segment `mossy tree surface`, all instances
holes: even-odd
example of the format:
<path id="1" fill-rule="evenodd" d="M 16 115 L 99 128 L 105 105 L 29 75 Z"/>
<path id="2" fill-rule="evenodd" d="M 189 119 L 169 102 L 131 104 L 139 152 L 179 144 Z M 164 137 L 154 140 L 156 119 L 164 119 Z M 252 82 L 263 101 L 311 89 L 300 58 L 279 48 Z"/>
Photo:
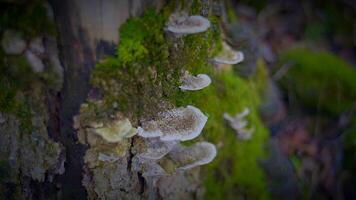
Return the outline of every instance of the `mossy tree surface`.
<path id="1" fill-rule="evenodd" d="M 31 111 L 30 113 L 31 106 L 36 107 L 36 105 L 29 105 L 32 93 L 33 87 L 41 87 L 41 83 L 51 84 L 51 74 L 46 72 L 39 74 L 34 73 L 24 55 L 6 55 L 1 48 L 0 50 L 0 112 L 7 113 L 11 113 L 15 115 L 20 119 L 22 128 L 24 128 L 26 132 L 30 132 L 30 123 Z M 35 0 L 24 3 L 19 3 L 0 2 L 0 9 L 3 14 L 0 18 L 0 30 L 11 29 L 18 31 L 22 34 L 23 38 L 27 40 L 31 39 L 32 37 L 41 36 L 46 34 L 55 35 L 56 32 L 54 23 L 48 17 L 48 12 L 42 0 Z M 3 31 L 0 31 L 0 35 L 2 35 Z M 31 103 L 35 104 L 36 102 Z"/>
<path id="2" fill-rule="evenodd" d="M 47 71 L 39 73 L 34 72 L 24 53 L 17 55 L 7 54 L 1 45 L 0 52 L 0 114 L 3 121 L 0 124 L 0 141 L 1 145 L 0 154 L 0 196 L 9 199 L 26 199 L 30 195 L 32 184 L 26 184 L 26 181 L 35 180 L 39 184 L 55 170 L 61 149 L 60 145 L 49 138 L 47 129 L 49 120 L 47 102 L 48 93 L 52 92 L 52 83 L 56 76 Z M 55 35 L 55 28 L 53 20 L 48 15 L 48 11 L 43 0 L 33 0 L 24 2 L 12 2 L 4 1 L 0 2 L 0 11 L 2 14 L 0 18 L 0 39 L 4 39 L 4 33 L 9 30 L 16 31 L 27 44 L 33 39 L 37 37 L 51 36 Z"/>
<path id="3" fill-rule="evenodd" d="M 258 89 L 261 83 L 259 79 L 245 80 L 239 77 L 231 70 L 220 72 L 216 71 L 210 61 L 221 45 L 219 28 L 215 17 L 211 17 L 212 26 L 207 32 L 179 37 L 173 36 L 164 32 L 165 23 L 172 9 L 165 8 L 160 15 L 150 9 L 143 16 L 129 19 L 120 29 L 120 42 L 116 56 L 106 58 L 98 64 L 93 74 L 92 82 L 94 86 L 100 89 L 104 95 L 103 100 L 108 110 L 116 110 L 124 113 L 135 123 L 140 119 L 154 116 L 157 112 L 174 107 L 192 105 L 201 109 L 209 118 L 200 139 L 205 139 L 219 146 L 217 158 L 210 164 L 204 167 L 203 177 L 207 191 L 206 199 L 216 199 L 223 196 L 228 199 L 236 199 L 236 194 L 253 199 L 268 199 L 266 182 L 262 170 L 258 164 L 258 159 L 262 159 L 265 154 L 263 146 L 268 137 L 268 133 L 257 113 L 259 102 Z M 251 140 L 243 142 L 238 140 L 235 133 L 223 120 L 223 112 L 234 114 L 241 111 L 247 106 L 252 112 L 248 117 L 250 123 L 256 130 Z M 212 78 L 213 82 L 210 86 L 200 91 L 180 91 L 178 87 L 180 83 L 180 79 L 185 69 L 193 74 L 206 73 Z"/>

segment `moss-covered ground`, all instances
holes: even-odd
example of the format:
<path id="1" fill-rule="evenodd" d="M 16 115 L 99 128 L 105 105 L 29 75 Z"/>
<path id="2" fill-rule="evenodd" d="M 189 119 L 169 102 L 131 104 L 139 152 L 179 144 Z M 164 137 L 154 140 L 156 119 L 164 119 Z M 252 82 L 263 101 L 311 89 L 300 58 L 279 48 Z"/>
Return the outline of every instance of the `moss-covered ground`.
<path id="1" fill-rule="evenodd" d="M 265 177 L 261 168 L 258 163 L 258 159 L 263 159 L 265 152 L 263 146 L 268 137 L 268 131 L 263 125 L 258 115 L 259 97 L 258 92 L 264 83 L 264 73 L 262 68 L 257 76 L 248 80 L 238 77 L 232 70 L 216 71 L 211 63 L 211 59 L 219 50 L 221 46 L 220 32 L 217 17 L 209 17 L 213 25 L 207 32 L 180 37 L 175 37 L 164 32 L 165 23 L 172 9 L 168 6 L 159 14 L 151 10 L 147 11 L 142 17 L 135 17 L 128 20 L 120 29 L 120 42 L 118 46 L 117 55 L 106 58 L 98 64 L 93 74 L 92 80 L 93 86 L 103 91 L 104 101 L 108 110 L 113 109 L 124 112 L 133 122 L 143 117 L 153 116 L 159 111 L 175 106 L 194 105 L 203 111 L 209 118 L 200 139 L 208 140 L 218 146 L 218 156 L 213 162 L 203 167 L 202 177 L 205 183 L 207 199 L 235 199 L 239 196 L 251 199 L 267 199 L 268 195 Z M 227 112 L 233 115 L 246 107 L 250 109 L 251 113 L 248 117 L 249 122 L 256 130 L 251 140 L 243 142 L 238 140 L 235 133 L 223 120 L 223 113 Z M 180 91 L 178 87 L 184 70 L 187 70 L 193 74 L 206 73 L 212 78 L 212 85 L 200 91 Z"/>
<path id="2" fill-rule="evenodd" d="M 327 52 L 317 52 L 306 49 L 297 48 L 284 52 L 281 56 L 281 62 L 285 63 L 289 63 L 290 67 L 285 75 L 280 80 L 281 85 L 286 92 L 292 97 L 293 102 L 300 102 L 309 109 L 317 111 L 321 113 L 325 112 L 337 116 L 351 108 L 355 104 L 356 96 L 356 70 L 343 60 L 335 55 Z"/>
<path id="3" fill-rule="evenodd" d="M 288 63 L 289 68 L 279 81 L 282 88 L 288 97 L 289 103 L 292 109 L 299 109 L 302 107 L 318 120 L 318 123 L 314 122 L 312 123 L 322 127 L 322 124 L 333 123 L 335 127 L 339 127 L 338 134 L 342 137 L 344 152 L 342 163 L 343 163 L 343 169 L 348 175 L 343 182 L 348 185 L 353 185 L 356 176 L 354 170 L 356 164 L 355 160 L 356 138 L 356 116 L 355 112 L 356 104 L 356 70 L 349 64 L 337 55 L 327 52 L 319 52 L 303 48 L 295 48 L 284 52 L 281 56 L 281 65 Z M 340 123 L 336 122 L 342 117 L 347 126 L 341 128 Z M 300 164 L 294 162 L 296 170 Z M 308 187 L 303 190 L 310 192 Z"/>

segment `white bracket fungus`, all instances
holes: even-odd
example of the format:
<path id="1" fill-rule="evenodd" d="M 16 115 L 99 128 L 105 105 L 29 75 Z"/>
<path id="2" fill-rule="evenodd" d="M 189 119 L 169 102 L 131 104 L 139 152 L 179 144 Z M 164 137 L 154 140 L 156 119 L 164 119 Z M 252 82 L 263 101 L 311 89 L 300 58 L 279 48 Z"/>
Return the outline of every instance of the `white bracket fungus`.
<path id="1" fill-rule="evenodd" d="M 185 170 L 198 166 L 203 165 L 209 163 L 216 157 L 217 153 L 216 146 L 208 142 L 200 142 L 188 147 L 180 146 L 182 145 L 177 145 L 169 154 L 172 159 L 179 165 L 178 169 Z"/>
<path id="2" fill-rule="evenodd" d="M 236 117 L 231 117 L 228 113 L 224 113 L 224 119 L 228 121 L 230 126 L 234 129 L 237 134 L 238 138 L 242 140 L 247 140 L 251 139 L 252 135 L 254 131 L 254 128 L 246 129 L 248 123 L 245 119 L 245 118 L 250 112 L 248 108 L 247 107 L 240 113 L 238 113 L 234 116 Z"/>
<path id="3" fill-rule="evenodd" d="M 142 158 L 141 156 L 134 156 L 132 162 L 132 167 L 134 171 L 140 171 L 144 172 L 142 174 L 143 177 L 159 177 L 167 175 L 166 171 L 158 164 L 157 160 L 151 159 Z"/>
<path id="4" fill-rule="evenodd" d="M 201 16 L 196 15 L 194 16 L 189 16 L 185 13 L 176 13 L 171 15 L 166 29 L 171 32 L 177 34 L 192 34 L 196 33 L 205 32 L 210 26 L 210 21 L 207 19 Z"/>
<path id="5" fill-rule="evenodd" d="M 184 77 L 183 75 L 182 85 L 178 87 L 183 91 L 188 90 L 192 90 L 192 91 L 196 90 L 200 90 L 210 85 L 211 84 L 211 80 L 209 76 L 205 74 L 199 74 L 196 76 L 190 75 L 189 72 L 185 72 Z"/>
<path id="6" fill-rule="evenodd" d="M 139 136 L 146 137 L 160 137 L 161 140 L 166 141 L 173 141 L 177 140 L 182 141 L 190 140 L 196 138 L 201 132 L 207 121 L 207 117 L 197 108 L 192 106 L 187 106 L 186 108 L 182 107 L 173 109 L 168 111 L 159 113 L 155 119 L 142 122 L 142 127 L 138 127 L 137 131 Z"/>
<path id="7" fill-rule="evenodd" d="M 237 64 L 243 61 L 244 59 L 244 54 L 240 51 L 234 51 L 227 43 L 223 42 L 223 49 L 214 59 L 214 61 L 218 64 L 227 64 L 232 65 Z"/>
<path id="8" fill-rule="evenodd" d="M 112 124 L 106 125 L 108 126 L 100 127 L 95 129 L 95 133 L 99 135 L 108 142 L 113 143 L 119 142 L 120 141 L 125 138 L 129 138 L 133 136 L 137 133 L 137 129 L 133 128 L 130 121 L 126 118 L 124 120 L 120 120 L 116 121 Z"/>
<path id="9" fill-rule="evenodd" d="M 142 158 L 149 159 L 157 160 L 160 159 L 170 152 L 173 148 L 179 142 L 175 141 L 162 141 L 158 138 L 147 138 L 146 141 L 146 148 L 144 153 L 140 153 L 138 156 Z"/>

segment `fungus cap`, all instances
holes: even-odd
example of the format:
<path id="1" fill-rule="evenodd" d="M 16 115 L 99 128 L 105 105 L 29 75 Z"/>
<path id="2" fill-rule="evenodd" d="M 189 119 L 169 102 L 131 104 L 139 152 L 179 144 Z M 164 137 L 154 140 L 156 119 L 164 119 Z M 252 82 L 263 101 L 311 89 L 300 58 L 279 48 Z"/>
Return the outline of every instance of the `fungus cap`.
<path id="1" fill-rule="evenodd" d="M 147 138 L 146 141 L 146 147 L 145 152 L 139 154 L 138 156 L 142 158 L 149 159 L 157 160 L 160 159 L 167 154 L 173 149 L 176 144 L 177 146 L 178 141 L 163 141 L 158 138 Z"/>
<path id="2" fill-rule="evenodd" d="M 103 127 L 97 128 L 95 129 L 95 133 L 99 135 L 106 141 L 111 143 L 115 143 L 120 141 L 125 138 L 129 138 L 137 134 L 137 129 L 133 128 L 130 121 L 126 118 L 123 120 L 118 120 L 116 121 L 112 124 L 107 125 Z"/>
<path id="3" fill-rule="evenodd" d="M 210 26 L 210 21 L 207 19 L 201 16 L 197 15 L 192 16 L 188 16 L 184 14 L 176 14 L 178 13 L 171 15 L 169 22 L 167 25 L 167 30 L 173 33 L 180 34 L 192 34 L 196 33 L 205 32 Z"/>
<path id="4" fill-rule="evenodd" d="M 215 62 L 219 64 L 231 64 L 229 65 L 237 64 L 243 61 L 244 59 L 244 54 L 240 51 L 236 51 L 232 49 L 229 45 L 224 42 L 223 43 L 223 49 L 214 59 Z"/>
<path id="5" fill-rule="evenodd" d="M 175 140 L 183 141 L 190 140 L 195 138 L 199 136 L 207 121 L 207 117 L 197 108 L 193 106 L 182 107 L 177 108 L 164 112 L 159 113 L 155 119 L 142 122 L 142 127 L 138 127 L 138 135 L 144 137 L 159 137 L 163 141 L 177 141 Z"/>
<path id="6" fill-rule="evenodd" d="M 204 74 L 199 74 L 196 76 L 190 75 L 187 71 L 183 77 L 182 84 L 179 88 L 184 91 L 186 90 L 190 90 L 192 91 L 196 90 L 200 90 L 210 85 L 211 83 L 211 79 L 208 75 Z"/>
<path id="7" fill-rule="evenodd" d="M 215 145 L 208 142 L 200 142 L 188 147 L 185 147 L 181 145 L 177 145 L 169 154 L 172 159 L 179 165 L 178 169 L 180 169 L 184 170 L 192 168 L 209 163 L 216 157 L 217 153 L 217 151 Z"/>

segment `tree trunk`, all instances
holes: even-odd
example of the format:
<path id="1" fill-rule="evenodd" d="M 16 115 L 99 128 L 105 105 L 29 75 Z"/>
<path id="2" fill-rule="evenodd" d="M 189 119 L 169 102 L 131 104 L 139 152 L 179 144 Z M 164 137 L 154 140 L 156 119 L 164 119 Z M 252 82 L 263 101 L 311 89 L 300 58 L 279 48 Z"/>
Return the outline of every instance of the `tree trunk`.
<path id="1" fill-rule="evenodd" d="M 36 36 L 41 36 L 45 50 L 40 56 L 45 66 L 45 70 L 54 71 L 60 79 L 58 88 L 49 86 L 39 80 L 32 81 L 30 85 L 25 87 L 27 91 L 18 91 L 14 99 L 18 101 L 28 102 L 28 107 L 24 107 L 32 114 L 29 124 L 31 131 L 23 130 L 21 115 L 12 114 L 6 111 L 1 112 L 0 132 L 7 133 L 1 135 L 0 142 L 3 147 L 1 157 L 5 163 L 3 169 L 9 172 L 1 185 L 0 193 L 6 194 L 4 198 L 25 199 L 152 199 L 185 199 L 200 198 L 203 192 L 199 178 L 199 169 L 183 174 L 177 174 L 161 179 L 159 182 L 145 179 L 140 172 L 135 171 L 132 167 L 133 152 L 136 144 L 133 138 L 125 150 L 125 155 L 115 165 L 111 164 L 98 168 L 91 168 L 86 165 L 83 159 L 86 152 L 90 147 L 79 143 L 77 133 L 73 126 L 73 117 L 78 114 L 80 106 L 87 98 L 91 87 L 89 83 L 92 71 L 98 61 L 108 55 L 114 55 L 119 41 L 118 29 L 128 18 L 142 15 L 148 6 L 160 10 L 165 2 L 161 0 L 125 0 L 115 1 L 77 0 L 71 1 L 50 0 L 48 4 L 40 4 L 47 8 L 47 17 L 52 19 L 55 23 L 57 28 L 57 42 L 51 34 L 39 32 Z M 53 61 L 56 68 L 52 69 Z"/>

